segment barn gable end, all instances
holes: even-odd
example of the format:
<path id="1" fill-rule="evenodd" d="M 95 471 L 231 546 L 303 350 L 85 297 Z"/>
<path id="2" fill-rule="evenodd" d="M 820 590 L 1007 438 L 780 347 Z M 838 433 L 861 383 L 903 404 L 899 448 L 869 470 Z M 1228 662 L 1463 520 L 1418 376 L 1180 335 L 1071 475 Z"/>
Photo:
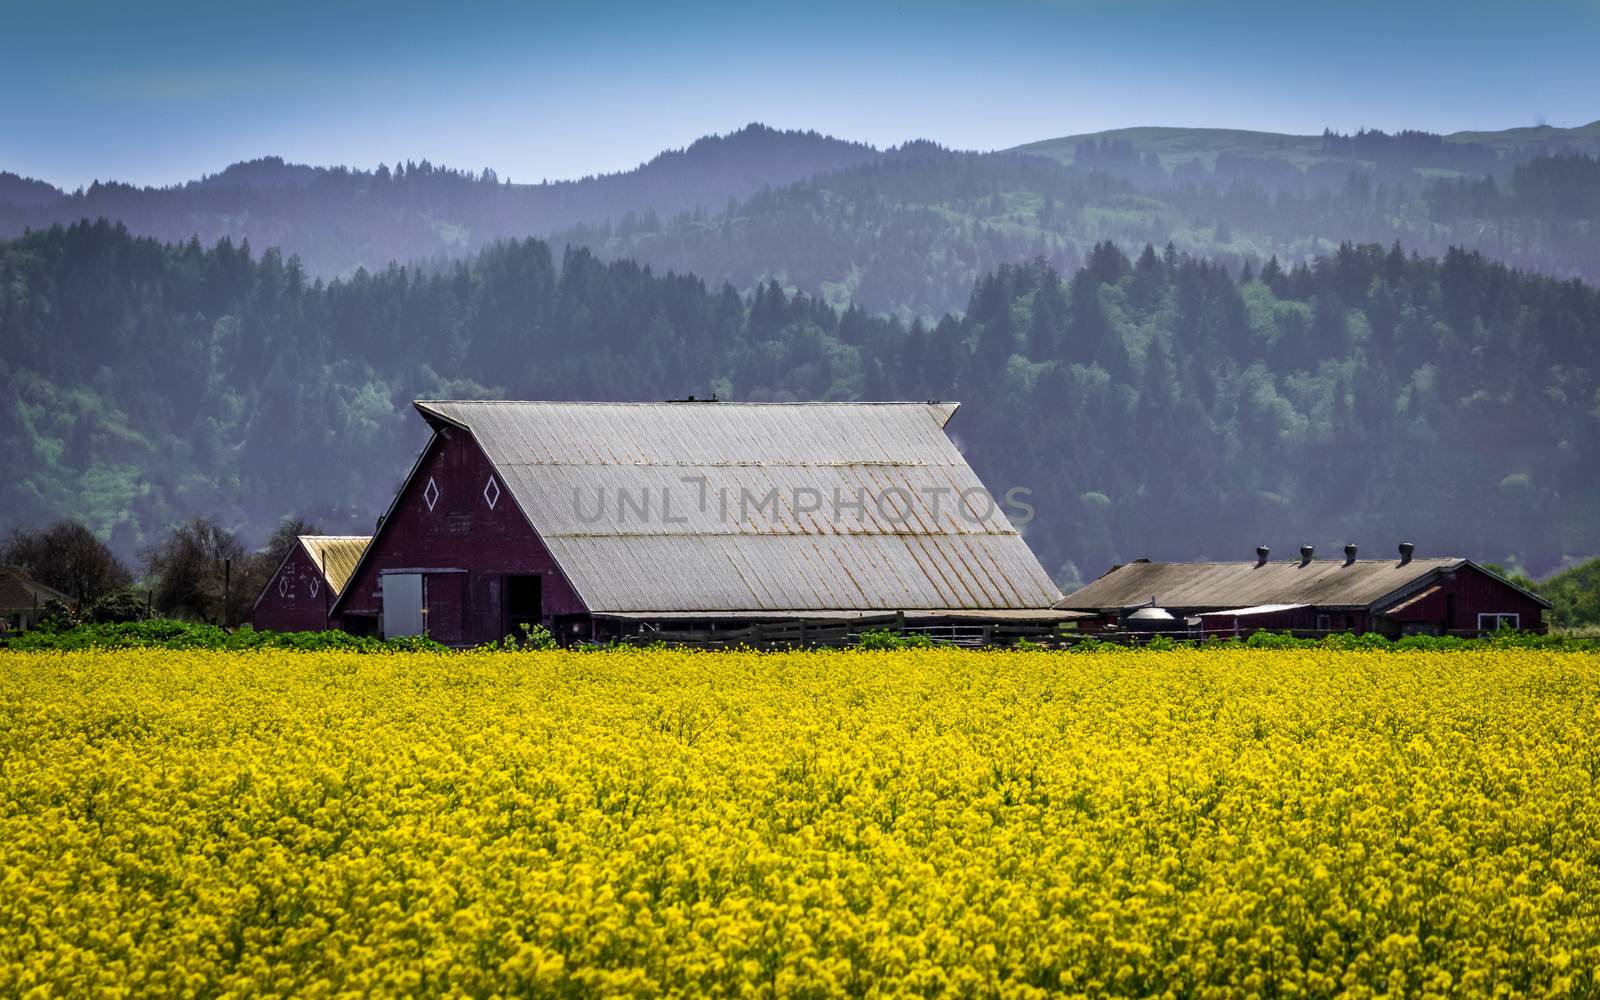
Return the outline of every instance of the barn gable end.
<path id="1" fill-rule="evenodd" d="M 328 627 L 330 610 L 368 539 L 356 536 L 301 536 L 265 584 L 252 609 L 252 626 L 258 630 L 286 631 L 321 631 Z"/>
<path id="2" fill-rule="evenodd" d="M 389 511 L 335 608 L 340 626 L 359 634 L 378 634 L 382 629 L 384 582 L 388 576 L 420 576 L 426 629 L 432 639 L 448 645 L 471 645 L 495 641 L 524 624 L 558 625 L 562 616 L 581 615 L 586 610 L 472 435 L 461 428 L 438 427 Z M 505 600 L 511 577 L 538 578 L 539 610 L 531 615 L 524 606 L 516 621 L 508 621 Z M 398 615 L 391 614 L 391 632 Z"/>

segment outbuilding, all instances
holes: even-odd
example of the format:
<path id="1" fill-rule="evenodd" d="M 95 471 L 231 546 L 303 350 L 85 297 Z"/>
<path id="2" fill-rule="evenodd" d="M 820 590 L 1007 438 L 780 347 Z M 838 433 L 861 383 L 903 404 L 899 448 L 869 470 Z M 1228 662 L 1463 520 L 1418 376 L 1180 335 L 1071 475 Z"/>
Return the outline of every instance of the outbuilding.
<path id="1" fill-rule="evenodd" d="M 1415 634 L 1477 635 L 1504 627 L 1534 632 L 1545 632 L 1544 611 L 1552 605 L 1545 599 L 1464 557 L 1417 558 L 1411 543 L 1401 543 L 1397 560 L 1361 560 L 1354 544 L 1345 546 L 1343 560 L 1318 559 L 1312 546 L 1301 547 L 1299 560 L 1270 560 L 1267 547 L 1258 548 L 1256 562 L 1181 563 L 1140 560 L 1119 566 L 1058 602 L 1057 607 L 1092 615 L 1079 623 L 1080 630 L 1142 631 L 1136 618 L 1139 609 L 1158 605 L 1186 622 L 1189 631 L 1209 635 L 1245 635 L 1258 630 L 1318 632 L 1376 632 L 1392 638 Z"/>
<path id="2" fill-rule="evenodd" d="M 57 603 L 70 606 L 73 602 L 68 595 L 32 579 L 24 569 L 17 567 L 0 567 L 0 632 L 25 630 L 34 627 L 42 617 L 48 604 Z"/>
<path id="3" fill-rule="evenodd" d="M 566 641 L 671 629 L 708 629 L 901 613 L 922 622 L 1057 623 L 1077 616 L 1054 607 L 1059 592 L 1015 528 L 945 433 L 955 403 L 581 403 L 510 401 L 419 401 L 414 405 L 433 433 L 331 611 L 348 632 L 393 636 L 425 633 L 447 645 L 476 645 L 541 623 Z"/>
<path id="4" fill-rule="evenodd" d="M 329 614 L 335 600 L 344 587 L 370 540 L 370 536 L 337 536 L 301 535 L 265 584 L 252 609 L 252 624 L 255 629 L 287 632 L 324 630 L 329 627 Z"/>

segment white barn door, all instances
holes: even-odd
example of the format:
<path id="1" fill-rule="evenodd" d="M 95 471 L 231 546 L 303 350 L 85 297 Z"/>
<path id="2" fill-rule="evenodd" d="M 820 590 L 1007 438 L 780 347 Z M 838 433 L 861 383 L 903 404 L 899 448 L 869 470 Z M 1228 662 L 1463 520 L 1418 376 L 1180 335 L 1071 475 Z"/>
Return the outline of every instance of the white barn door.
<path id="1" fill-rule="evenodd" d="M 422 635 L 424 631 L 423 602 L 423 576 L 419 574 L 385 574 L 382 578 L 382 633 L 385 638 Z"/>

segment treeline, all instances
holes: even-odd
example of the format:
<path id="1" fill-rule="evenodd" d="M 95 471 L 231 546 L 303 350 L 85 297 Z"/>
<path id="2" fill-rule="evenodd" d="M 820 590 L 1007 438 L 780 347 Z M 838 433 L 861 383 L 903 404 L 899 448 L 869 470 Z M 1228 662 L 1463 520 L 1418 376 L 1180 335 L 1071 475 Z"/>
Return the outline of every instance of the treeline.
<path id="1" fill-rule="evenodd" d="M 24 527 L 76 516 L 127 559 L 195 512 L 259 540 L 290 512 L 340 532 L 364 532 L 386 504 L 426 435 L 407 403 L 417 397 L 657 399 L 715 392 L 728 399 L 960 398 L 966 405 L 951 428 L 989 484 L 1032 488 L 1038 513 L 1027 537 L 1063 584 L 1130 558 L 1245 558 L 1259 541 L 1280 547 L 1357 540 L 1365 554 L 1385 554 L 1404 535 L 1428 552 L 1469 554 L 1539 573 L 1600 549 L 1600 397 L 1595 368 L 1600 298 L 1591 286 L 1520 274 L 1471 252 L 1422 259 L 1394 247 L 1346 246 L 1311 265 L 1234 270 L 1169 249 L 1129 255 L 1102 242 L 1066 277 L 1043 261 L 1001 268 L 977 282 L 963 315 L 908 325 L 764 284 L 750 297 L 680 276 L 529 240 L 508 242 L 442 271 L 393 268 L 332 283 L 308 280 L 294 261 L 228 244 L 165 246 L 104 223 L 51 229 L 0 245 L 0 434 L 6 439 L 0 509 Z"/>

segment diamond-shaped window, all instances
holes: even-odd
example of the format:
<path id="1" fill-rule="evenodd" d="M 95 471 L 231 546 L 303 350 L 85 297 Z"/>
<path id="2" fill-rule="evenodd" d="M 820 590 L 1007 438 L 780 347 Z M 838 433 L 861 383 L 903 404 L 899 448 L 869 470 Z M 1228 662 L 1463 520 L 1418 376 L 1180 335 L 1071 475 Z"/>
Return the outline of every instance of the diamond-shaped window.
<path id="1" fill-rule="evenodd" d="M 309 586 L 309 595 L 312 599 L 318 596 L 320 588 L 320 581 L 314 576 L 310 579 Z"/>
<path id="2" fill-rule="evenodd" d="M 501 494 L 501 491 L 495 477 L 491 474 L 484 489 L 483 495 L 490 509 L 493 510 Z"/>
<path id="3" fill-rule="evenodd" d="M 287 598 L 289 590 L 289 574 L 286 572 L 280 576 L 278 590 L 280 597 Z"/>
<path id="4" fill-rule="evenodd" d="M 434 508 L 440 496 L 441 492 L 434 479 L 431 476 L 426 485 L 422 496 L 430 513 Z"/>

